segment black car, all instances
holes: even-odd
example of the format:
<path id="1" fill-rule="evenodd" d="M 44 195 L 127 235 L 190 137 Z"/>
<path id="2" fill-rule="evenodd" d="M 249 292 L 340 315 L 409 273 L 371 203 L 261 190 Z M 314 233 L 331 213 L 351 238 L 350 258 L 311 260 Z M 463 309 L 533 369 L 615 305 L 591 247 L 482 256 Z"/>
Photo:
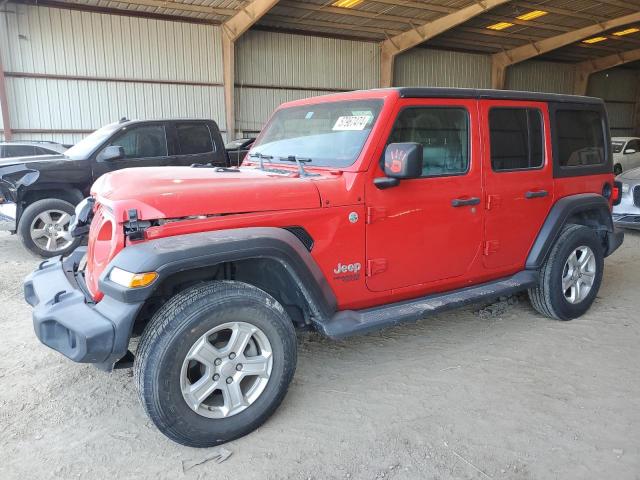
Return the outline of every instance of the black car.
<path id="1" fill-rule="evenodd" d="M 81 240 L 70 236 L 69 227 L 75 205 L 88 195 L 92 183 L 104 173 L 129 167 L 152 166 L 187 166 L 195 164 L 207 164 L 224 167 L 230 165 L 217 124 L 212 120 L 182 119 L 172 119 L 145 121 L 134 121 L 123 119 L 97 130 L 62 154 L 43 156 L 0 159 L 0 228 L 18 234 L 26 248 L 37 255 L 48 257 L 63 254 L 74 249 Z"/>
<path id="2" fill-rule="evenodd" d="M 242 138 L 232 141 L 225 145 L 225 148 L 229 157 L 232 166 L 240 166 L 246 155 L 255 141 L 255 138 Z"/>

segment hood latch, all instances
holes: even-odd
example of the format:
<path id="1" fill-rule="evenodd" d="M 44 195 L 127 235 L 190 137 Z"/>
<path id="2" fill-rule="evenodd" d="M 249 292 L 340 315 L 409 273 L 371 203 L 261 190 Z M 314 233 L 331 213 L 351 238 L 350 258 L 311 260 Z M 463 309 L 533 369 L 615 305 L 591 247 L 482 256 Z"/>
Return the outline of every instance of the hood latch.
<path id="1" fill-rule="evenodd" d="M 129 209 L 128 212 L 128 222 L 125 223 L 125 234 L 130 240 L 135 241 L 140 240 L 144 240 L 144 231 L 152 224 L 147 221 L 140 221 L 138 218 L 138 214 L 136 209 Z"/>

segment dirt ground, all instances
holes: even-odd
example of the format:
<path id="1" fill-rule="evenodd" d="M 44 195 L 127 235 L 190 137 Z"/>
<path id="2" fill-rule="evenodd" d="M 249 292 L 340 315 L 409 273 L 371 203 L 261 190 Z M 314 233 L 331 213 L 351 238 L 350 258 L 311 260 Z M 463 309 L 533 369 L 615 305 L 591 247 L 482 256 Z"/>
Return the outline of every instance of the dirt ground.
<path id="1" fill-rule="evenodd" d="M 606 261 L 605 281 L 595 304 L 586 316 L 571 322 L 552 321 L 535 314 L 524 296 L 480 311 L 477 307 L 450 312 L 430 319 L 338 343 L 308 334 L 300 338 L 298 371 L 285 400 L 274 416 L 260 430 L 225 446 L 232 454 L 222 464 L 209 459 L 216 450 L 199 450 L 176 445 L 160 434 L 143 414 L 128 370 L 107 375 L 89 366 L 75 364 L 40 344 L 33 333 L 29 307 L 22 299 L 21 279 L 39 263 L 22 249 L 15 237 L 0 231 L 0 479 L 158 479 L 451 479 L 640 479 L 640 290 L 640 235 L 628 232 L 624 246 Z"/>

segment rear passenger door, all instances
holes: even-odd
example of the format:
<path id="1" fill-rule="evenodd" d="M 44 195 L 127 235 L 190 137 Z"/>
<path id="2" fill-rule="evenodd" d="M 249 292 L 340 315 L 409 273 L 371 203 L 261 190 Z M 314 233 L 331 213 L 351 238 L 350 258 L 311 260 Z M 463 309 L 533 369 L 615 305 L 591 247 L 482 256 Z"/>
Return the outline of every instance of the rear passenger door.
<path id="1" fill-rule="evenodd" d="M 485 220 L 485 239 L 483 247 L 483 263 L 485 267 L 498 273 L 508 274 L 523 269 L 526 257 L 553 203 L 553 167 L 551 159 L 551 143 L 549 139 L 549 117 L 546 103 L 535 102 L 500 101 L 482 100 L 480 106 L 483 128 L 483 173 L 485 189 L 484 207 L 486 211 Z"/>
<path id="2" fill-rule="evenodd" d="M 178 165 L 207 164 L 212 162 L 215 157 L 215 144 L 213 141 L 210 130 L 207 124 L 203 122 L 184 121 L 186 122 L 176 122 L 173 126 L 174 128 L 173 133 L 175 140 L 175 154 L 171 160 L 171 165 Z"/>

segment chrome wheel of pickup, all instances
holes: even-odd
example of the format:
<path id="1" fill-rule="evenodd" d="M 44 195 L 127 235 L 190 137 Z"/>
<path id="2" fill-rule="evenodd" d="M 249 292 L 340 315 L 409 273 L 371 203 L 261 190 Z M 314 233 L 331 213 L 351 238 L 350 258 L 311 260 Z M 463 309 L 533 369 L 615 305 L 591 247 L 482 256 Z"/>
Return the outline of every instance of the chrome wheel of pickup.
<path id="1" fill-rule="evenodd" d="M 193 345 L 183 361 L 180 378 L 181 390 L 184 399 L 191 409 L 201 415 L 211 418 L 224 418 L 238 414 L 255 402 L 265 389 L 271 374 L 273 363 L 271 344 L 264 333 L 254 325 L 243 322 L 232 322 L 217 326 L 200 337 Z"/>
<path id="2" fill-rule="evenodd" d="M 64 250 L 73 243 L 73 238 L 69 232 L 69 228 L 71 217 L 68 213 L 60 210 L 47 210 L 38 214 L 31 223 L 30 228 L 30 235 L 32 240 L 39 248 L 52 253 Z"/>
<path id="3" fill-rule="evenodd" d="M 562 276 L 562 288 L 565 298 L 569 303 L 574 304 L 579 303 L 587 297 L 593 286 L 596 274 L 596 259 L 594 254 L 590 247 L 586 246 L 580 246 L 571 253 L 565 263 Z"/>

